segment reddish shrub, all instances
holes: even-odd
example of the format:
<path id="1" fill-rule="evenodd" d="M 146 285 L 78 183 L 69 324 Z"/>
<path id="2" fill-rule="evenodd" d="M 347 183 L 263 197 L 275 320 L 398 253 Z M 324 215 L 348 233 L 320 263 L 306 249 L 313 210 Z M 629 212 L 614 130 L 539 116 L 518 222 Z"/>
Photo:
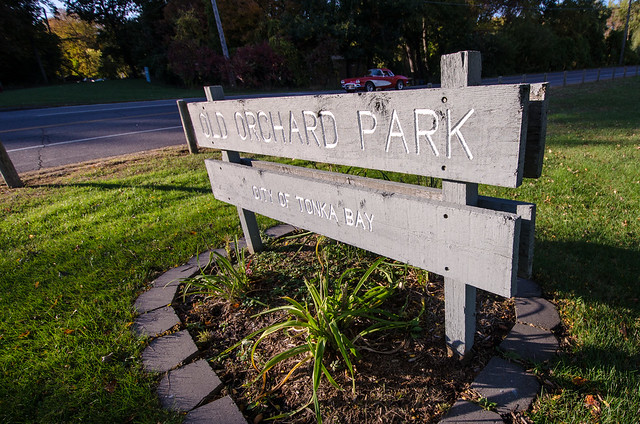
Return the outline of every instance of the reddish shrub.
<path id="1" fill-rule="evenodd" d="M 196 42 L 188 40 L 174 40 L 169 47 L 168 54 L 169 68 L 182 79 L 185 84 L 189 86 L 219 84 L 222 80 L 224 75 L 225 63 L 224 57 L 215 53 L 211 48 L 204 46 L 200 46 Z"/>
<path id="2" fill-rule="evenodd" d="M 247 46 L 239 48 L 234 55 L 231 60 L 236 77 L 240 84 L 246 87 L 257 88 L 269 88 L 273 86 L 278 86 L 289 85 L 292 79 L 291 74 L 286 65 L 284 57 L 276 53 L 266 41 L 260 44 Z"/>

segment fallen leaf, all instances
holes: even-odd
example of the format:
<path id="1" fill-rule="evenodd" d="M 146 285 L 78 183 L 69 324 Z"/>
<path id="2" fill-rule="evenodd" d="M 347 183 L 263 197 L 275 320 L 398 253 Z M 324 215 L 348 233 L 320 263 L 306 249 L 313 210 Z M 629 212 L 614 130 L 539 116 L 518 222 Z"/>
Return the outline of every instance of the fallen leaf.
<path id="1" fill-rule="evenodd" d="M 629 339 L 628 338 L 628 332 L 627 327 L 625 323 L 622 323 L 620 329 L 620 331 L 625 340 Z"/>
<path id="2" fill-rule="evenodd" d="M 585 384 L 588 380 L 582 377 L 578 376 L 577 376 L 572 379 L 572 382 L 576 385 L 580 386 Z"/>
<path id="3" fill-rule="evenodd" d="M 64 334 L 68 334 L 67 335 L 71 334 L 76 330 L 70 329 L 65 329 L 64 332 Z"/>
<path id="4" fill-rule="evenodd" d="M 599 404 L 599 403 L 595 398 L 593 395 L 587 395 L 585 398 L 585 405 L 590 406 L 598 406 Z"/>
<path id="5" fill-rule="evenodd" d="M 592 395 L 587 395 L 585 398 L 585 405 L 589 410 L 594 417 L 599 417 L 601 410 L 600 406 L 600 402 Z"/>
<path id="6" fill-rule="evenodd" d="M 108 393 L 112 393 L 115 391 L 117 383 L 115 380 L 111 380 L 105 387 L 105 389 Z"/>

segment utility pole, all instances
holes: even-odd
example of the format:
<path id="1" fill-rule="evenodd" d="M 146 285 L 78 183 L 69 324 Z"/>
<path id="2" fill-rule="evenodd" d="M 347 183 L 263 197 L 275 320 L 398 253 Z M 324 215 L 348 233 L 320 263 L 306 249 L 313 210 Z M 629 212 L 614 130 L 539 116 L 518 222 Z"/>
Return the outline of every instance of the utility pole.
<path id="1" fill-rule="evenodd" d="M 624 52 L 626 47 L 626 43 L 628 35 L 629 24 L 630 20 L 631 10 L 632 0 L 629 0 L 628 12 L 627 15 L 624 34 L 622 43 L 622 47 L 619 62 L 619 66 L 623 65 L 624 56 Z"/>
<path id="2" fill-rule="evenodd" d="M 221 43 L 224 59 L 225 57 L 225 65 L 231 87 L 235 87 L 235 76 L 233 70 L 230 65 L 230 61 L 229 54 L 223 30 L 221 20 L 218 9 L 217 5 L 216 0 L 211 0 L 211 2 Z"/>

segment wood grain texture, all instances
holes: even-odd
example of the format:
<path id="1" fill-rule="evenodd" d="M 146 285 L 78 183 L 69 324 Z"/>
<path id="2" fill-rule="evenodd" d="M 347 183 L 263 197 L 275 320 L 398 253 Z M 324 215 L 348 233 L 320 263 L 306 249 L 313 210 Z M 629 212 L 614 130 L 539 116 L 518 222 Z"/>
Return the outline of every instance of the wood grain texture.
<path id="1" fill-rule="evenodd" d="M 18 174 L 2 142 L 0 142 L 0 172 L 5 182 L 9 188 L 16 188 L 23 187 L 23 183 Z"/>
<path id="2" fill-rule="evenodd" d="M 195 154 L 198 153 L 198 149 L 197 142 L 192 122 L 188 110 L 186 102 L 183 100 L 177 100 L 177 105 L 186 140 L 188 149 L 191 154 Z"/>
<path id="3" fill-rule="evenodd" d="M 508 297 L 513 295 L 516 282 L 517 243 L 520 230 L 520 218 L 515 214 L 493 211 L 376 189 L 367 188 L 366 178 L 337 174 L 325 179 L 326 172 L 298 169 L 294 173 L 274 172 L 275 168 L 294 168 L 271 163 L 268 170 L 257 163 L 252 166 L 209 160 L 205 160 L 213 192 L 217 199 L 261 214 L 412 265 L 447 276 L 493 293 Z"/>
<path id="4" fill-rule="evenodd" d="M 189 108 L 199 146 L 367 168 L 517 188 L 522 182 L 527 125 L 529 85 L 491 86 L 414 90 L 404 91 L 269 98 L 190 103 Z"/>
<path id="5" fill-rule="evenodd" d="M 256 217 L 252 211 L 244 209 L 238 206 L 237 209 L 239 219 L 247 247 L 250 253 L 254 253 L 263 250 L 263 245 Z M 224 100 L 225 97 L 223 87 L 219 86 L 205 86 L 204 89 L 207 101 L 210 102 Z M 237 151 L 229 150 L 222 150 L 221 154 L 223 162 L 240 163 L 242 159 Z"/>
<path id="6" fill-rule="evenodd" d="M 524 278 L 531 278 L 533 260 L 536 204 L 518 201 L 485 196 L 477 196 L 477 207 L 498 211 L 507 212 L 518 215 L 521 219 L 521 227 L 518 251 L 518 267 L 517 276 Z M 342 183 L 347 181 L 350 186 L 362 188 L 367 190 L 394 193 L 419 199 L 443 201 L 443 193 L 441 189 L 368 178 L 361 178 L 349 175 L 315 170 L 314 175 L 327 182 Z M 243 163 L 262 170 L 267 170 L 287 176 L 296 176 L 309 177 L 309 169 L 270 162 L 245 159 Z"/>
<path id="7" fill-rule="evenodd" d="M 548 83 L 540 83 L 530 85 L 530 98 L 528 116 L 527 138 L 525 152 L 524 178 L 539 178 L 542 172 L 544 153 L 546 141 L 547 116 L 549 99 L 547 95 L 548 87 Z"/>

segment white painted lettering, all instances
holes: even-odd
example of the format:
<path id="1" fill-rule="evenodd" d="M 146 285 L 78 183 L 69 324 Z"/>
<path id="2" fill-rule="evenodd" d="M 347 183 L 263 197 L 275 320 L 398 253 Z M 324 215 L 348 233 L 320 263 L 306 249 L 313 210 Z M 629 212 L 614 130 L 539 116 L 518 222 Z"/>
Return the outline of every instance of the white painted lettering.
<path id="1" fill-rule="evenodd" d="M 269 112 L 269 115 L 273 131 L 273 138 L 277 143 L 277 132 L 281 132 L 282 135 L 283 143 L 287 143 L 285 129 L 282 123 L 280 112 L 277 112 L 277 116 L 279 124 L 277 126 L 276 124 L 273 116 L 271 112 Z"/>
<path id="2" fill-rule="evenodd" d="M 209 122 L 208 115 L 207 115 L 203 112 L 202 111 L 199 115 L 199 119 L 201 126 L 203 134 L 208 138 L 211 137 L 212 133 L 211 128 Z"/>
<path id="3" fill-rule="evenodd" d="M 392 137 L 401 137 L 406 153 L 410 153 L 407 145 L 405 136 L 400 123 L 397 112 L 394 108 L 392 116 L 391 122 L 389 126 L 389 130 L 386 143 L 385 152 L 389 152 L 389 149 Z M 397 125 L 397 131 L 394 129 Z"/>
<path id="4" fill-rule="evenodd" d="M 254 135 L 258 142 L 261 138 L 258 133 L 257 122 L 257 118 L 254 112 L 249 111 L 245 111 L 245 119 L 247 127 L 250 140 L 253 140 Z"/>
<path id="5" fill-rule="evenodd" d="M 365 150 L 365 146 L 364 137 L 366 135 L 371 135 L 375 133 L 377 126 L 377 120 L 375 116 L 369 111 L 358 111 L 358 122 L 360 137 L 361 146 L 361 150 Z M 363 117 L 370 117 L 372 121 L 372 127 L 365 129 L 363 123 Z"/>
<path id="6" fill-rule="evenodd" d="M 252 189 L 254 197 L 256 200 L 260 200 L 261 196 L 258 187 L 254 186 L 253 185 Z"/>
<path id="7" fill-rule="evenodd" d="M 282 192 L 278 192 L 278 201 L 281 207 L 287 207 L 288 209 L 288 201 L 287 194 Z"/>
<path id="8" fill-rule="evenodd" d="M 451 110 L 447 109 L 447 137 L 446 154 L 447 158 L 451 158 L 451 139 L 453 134 L 455 134 L 460 142 L 466 155 L 467 155 L 468 159 L 472 160 L 473 156 L 460 130 L 462 126 L 474 112 L 474 109 L 471 109 L 452 129 L 451 124 L 451 120 L 450 111 Z"/>
<path id="9" fill-rule="evenodd" d="M 265 128 L 269 129 L 270 125 L 269 124 L 269 119 L 268 115 L 264 112 L 259 110 L 257 120 L 260 133 L 261 137 L 264 142 L 268 143 L 272 141 L 272 135 L 270 131 L 265 135 Z M 263 126 L 262 121 L 264 121 L 265 124 L 263 128 Z"/>
<path id="10" fill-rule="evenodd" d="M 312 200 L 313 210 L 314 214 L 320 217 L 322 217 L 320 205 L 320 201 L 314 200 Z"/>
<path id="11" fill-rule="evenodd" d="M 370 217 L 365 211 L 364 214 L 364 215 L 367 220 L 369 224 L 369 231 L 372 232 L 372 224 L 374 217 L 373 213 Z"/>
<path id="12" fill-rule="evenodd" d="M 320 216 L 323 218 L 329 219 L 329 216 L 326 210 L 326 206 L 327 206 L 326 202 L 322 202 L 321 204 L 320 211 L 321 212 Z"/>
<path id="13" fill-rule="evenodd" d="M 346 225 L 350 226 L 354 226 L 354 215 L 352 210 L 348 208 L 344 208 L 345 221 Z"/>
<path id="14" fill-rule="evenodd" d="M 437 115 L 434 110 L 426 109 L 415 109 L 414 112 L 415 136 L 415 144 L 416 154 L 419 155 L 420 153 L 420 136 L 425 136 L 434 155 L 439 157 L 439 152 L 431 136 L 438 130 L 439 122 Z M 420 128 L 420 116 L 427 116 L 432 117 L 432 122 L 431 129 L 426 130 Z"/>
<path id="15" fill-rule="evenodd" d="M 331 149 L 336 147 L 338 143 L 338 132 L 337 123 L 335 117 L 332 112 L 328 111 L 320 111 L 320 122 L 322 130 L 323 140 L 325 148 Z M 333 132 L 332 142 L 330 143 L 327 142 L 327 130 L 325 127 L 325 117 L 329 118 L 333 124 L 331 128 Z"/>
<path id="16" fill-rule="evenodd" d="M 296 133 L 301 144 L 304 144 L 304 142 L 296 120 L 292 111 L 290 111 L 289 124 L 289 139 L 291 144 L 293 141 L 293 134 Z"/>
<path id="17" fill-rule="evenodd" d="M 304 204 L 306 212 L 310 215 L 311 215 L 314 213 L 312 201 L 309 199 L 304 199 Z"/>
<path id="18" fill-rule="evenodd" d="M 242 114 L 238 111 L 234 113 L 234 119 L 238 136 L 244 141 L 249 136 L 245 120 Z M 241 125 L 238 124 L 240 123 Z M 242 133 L 241 131 L 242 128 Z"/>
<path id="19" fill-rule="evenodd" d="M 330 210 L 329 219 L 333 219 L 337 222 L 338 222 L 338 218 L 335 210 L 333 205 L 331 203 L 330 208 Z"/>
<path id="20" fill-rule="evenodd" d="M 358 225 L 361 225 L 363 229 L 366 229 L 364 221 L 360 212 L 361 211 L 356 211 L 356 221 L 355 226 L 357 229 Z"/>
<path id="21" fill-rule="evenodd" d="M 304 198 L 301 197 L 296 195 L 295 197 L 297 201 L 298 200 L 300 208 L 300 212 L 304 212 Z"/>
<path id="22" fill-rule="evenodd" d="M 310 144 L 310 139 L 309 134 L 312 135 L 317 145 L 320 146 L 320 141 L 317 136 L 316 132 L 318 125 L 318 116 L 315 112 L 311 111 L 303 111 L 303 121 L 305 128 L 305 132 L 306 140 L 307 144 Z M 307 121 L 307 117 L 313 118 L 313 124 L 311 124 Z"/>
<path id="23" fill-rule="evenodd" d="M 216 112 L 216 122 L 218 127 L 219 133 L 219 135 L 214 134 L 214 138 L 218 138 L 227 139 L 228 137 L 228 132 L 225 120 L 223 114 L 220 112 Z"/>

